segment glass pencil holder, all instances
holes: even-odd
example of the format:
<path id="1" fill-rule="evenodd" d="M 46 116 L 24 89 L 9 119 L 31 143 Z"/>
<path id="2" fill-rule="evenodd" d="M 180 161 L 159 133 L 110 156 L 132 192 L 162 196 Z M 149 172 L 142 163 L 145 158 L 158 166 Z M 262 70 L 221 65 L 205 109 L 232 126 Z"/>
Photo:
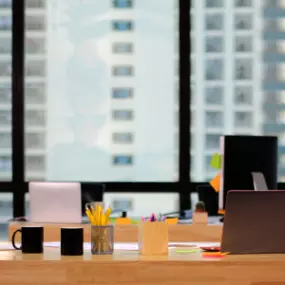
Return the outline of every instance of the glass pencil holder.
<path id="1" fill-rule="evenodd" d="M 91 226 L 91 253 L 94 255 L 112 254 L 114 250 L 114 229 L 113 225 L 107 225 L 103 226 Z"/>

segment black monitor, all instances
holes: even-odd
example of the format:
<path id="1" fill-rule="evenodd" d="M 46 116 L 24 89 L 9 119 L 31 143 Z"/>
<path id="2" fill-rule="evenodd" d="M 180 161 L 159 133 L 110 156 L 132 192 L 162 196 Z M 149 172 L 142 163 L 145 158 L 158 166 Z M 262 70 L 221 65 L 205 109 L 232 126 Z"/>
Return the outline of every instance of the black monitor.
<path id="1" fill-rule="evenodd" d="M 85 206 L 87 203 L 94 202 L 101 202 L 103 201 L 103 197 L 105 190 L 105 184 L 99 183 L 81 183 L 82 204 L 82 214 L 85 215 L 86 215 L 85 210 Z"/>
<path id="2" fill-rule="evenodd" d="M 222 156 L 221 185 L 219 195 L 219 209 L 224 211 L 227 192 L 230 190 L 254 190 L 252 172 L 261 172 L 264 176 L 269 190 L 270 189 L 277 190 L 277 178 L 278 156 L 278 139 L 274 136 L 234 136 L 227 136 L 221 137 L 221 152 Z"/>

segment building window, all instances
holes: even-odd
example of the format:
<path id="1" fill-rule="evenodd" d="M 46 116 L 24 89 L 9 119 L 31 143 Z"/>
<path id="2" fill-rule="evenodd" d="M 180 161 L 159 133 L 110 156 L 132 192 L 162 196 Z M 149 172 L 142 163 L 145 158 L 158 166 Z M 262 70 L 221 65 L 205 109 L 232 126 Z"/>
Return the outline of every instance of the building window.
<path id="1" fill-rule="evenodd" d="M 248 86 L 240 86 L 235 88 L 235 103 L 238 105 L 251 105 L 252 103 L 252 87 Z"/>
<path id="2" fill-rule="evenodd" d="M 0 2 L 0 8 L 12 8 L 12 0 L 3 0 L 1 1 Z"/>
<path id="3" fill-rule="evenodd" d="M 12 50 L 12 42 L 10 38 L 9 39 L 5 38 L 3 38 L 1 39 L 0 52 L 2 54 L 11 54 Z"/>
<path id="4" fill-rule="evenodd" d="M 26 19 L 26 30 L 29 31 L 44 31 L 46 29 L 45 24 L 45 18 L 42 16 L 27 16 Z"/>
<path id="5" fill-rule="evenodd" d="M 119 165 L 132 165 L 133 163 L 133 157 L 130 155 L 116 155 L 114 156 L 113 157 L 113 164 L 118 166 Z"/>
<path id="6" fill-rule="evenodd" d="M 223 18 L 222 14 L 218 13 L 220 14 L 210 14 L 206 16 L 206 30 L 211 31 L 219 31 L 223 29 Z"/>
<path id="7" fill-rule="evenodd" d="M 112 93 L 112 98 L 117 99 L 128 99 L 133 97 L 133 89 L 131 88 L 113 88 Z"/>
<path id="8" fill-rule="evenodd" d="M 218 36 L 214 36 L 210 37 L 207 37 L 205 40 L 205 49 L 207 53 L 219 53 L 223 52 L 223 41 L 222 37 Z"/>
<path id="9" fill-rule="evenodd" d="M 116 76 L 132 76 L 133 74 L 133 67 L 129 66 L 116 66 L 118 67 L 113 67 L 113 75 Z"/>
<path id="10" fill-rule="evenodd" d="M 33 127 L 33 126 L 37 127 L 38 126 L 42 126 L 42 127 L 46 125 L 45 111 L 37 110 L 26 110 L 26 112 L 25 116 L 27 125 Z"/>
<path id="11" fill-rule="evenodd" d="M 219 59 L 215 59 L 213 60 L 207 60 L 206 62 L 205 79 L 209 81 L 216 80 L 222 80 L 224 76 L 223 73 L 224 73 L 223 68 L 223 61 Z"/>
<path id="12" fill-rule="evenodd" d="M 133 51 L 133 44 L 131 43 L 114 43 L 113 46 L 113 53 L 124 53 L 122 54 L 128 53 L 132 53 Z"/>
<path id="13" fill-rule="evenodd" d="M 25 90 L 25 98 L 27 103 L 30 104 L 44 104 L 46 100 L 45 95 L 46 88 L 45 84 L 37 83 L 26 83 Z"/>
<path id="14" fill-rule="evenodd" d="M 238 30 L 251 30 L 252 28 L 252 15 L 250 14 L 237 14 L 235 18 L 235 29 Z"/>
<path id="15" fill-rule="evenodd" d="M 113 6 L 116 8 L 132 8 L 133 5 L 133 1 L 131 0 L 114 0 L 113 2 Z"/>
<path id="16" fill-rule="evenodd" d="M 206 128 L 212 127 L 216 128 L 220 128 L 223 127 L 223 113 L 219 111 L 206 111 L 206 119 L 205 124 L 206 122 Z"/>
<path id="17" fill-rule="evenodd" d="M 252 126 L 253 121 L 252 123 L 253 118 L 252 117 L 252 113 L 248 112 L 244 112 L 238 111 L 239 112 L 235 112 L 235 127 L 249 128 L 253 127 Z"/>
<path id="18" fill-rule="evenodd" d="M 11 85 L 9 84 L 1 84 L 0 87 L 0 103 L 4 104 L 11 103 L 11 95 L 12 97 Z"/>
<path id="19" fill-rule="evenodd" d="M 25 3 L 26 4 L 26 8 L 35 8 L 33 9 L 45 8 L 46 0 L 26 0 Z"/>
<path id="20" fill-rule="evenodd" d="M 114 143 L 119 143 L 128 144 L 133 142 L 133 133 L 128 132 L 130 133 L 113 133 L 112 138 Z"/>
<path id="21" fill-rule="evenodd" d="M 45 134 L 43 133 L 26 133 L 25 138 L 25 144 L 27 148 L 34 149 L 41 149 L 45 147 Z"/>
<path id="22" fill-rule="evenodd" d="M 218 8 L 223 7 L 223 0 L 205 0 L 205 6 L 208 8 Z"/>
<path id="23" fill-rule="evenodd" d="M 126 121 L 133 120 L 133 111 L 129 110 L 114 110 L 112 113 L 112 118 L 115 120 L 119 120 Z"/>
<path id="24" fill-rule="evenodd" d="M 8 156 L 1 155 L 0 158 L 0 172 L 11 172 L 12 170 L 12 163 L 11 158 L 12 157 Z"/>
<path id="25" fill-rule="evenodd" d="M 220 136 L 222 135 L 218 134 L 207 134 L 205 138 L 206 142 L 205 144 L 207 149 L 213 149 L 218 150 L 220 147 Z M 210 165 L 211 159 L 210 161 L 209 159 L 209 167 Z"/>
<path id="26" fill-rule="evenodd" d="M 11 112 L 12 111 L 1 110 L 0 113 L 0 126 L 10 126 L 12 121 Z"/>
<path id="27" fill-rule="evenodd" d="M 29 54 L 41 54 L 45 53 L 45 41 L 44 39 L 34 38 L 27 38 L 26 41 L 25 45 L 26 53 Z"/>
<path id="28" fill-rule="evenodd" d="M 31 171 L 44 172 L 45 170 L 45 159 L 44 155 L 40 156 L 41 155 L 37 155 L 31 156 L 33 155 L 30 155 L 26 156 L 26 161 L 27 171 Z"/>
<path id="29" fill-rule="evenodd" d="M 11 76 L 12 66 L 11 68 L 11 63 L 9 62 L 0 62 L 0 76 Z"/>
<path id="30" fill-rule="evenodd" d="M 235 79 L 238 80 L 248 80 L 252 79 L 252 60 L 250 59 L 237 59 L 235 63 Z"/>
<path id="31" fill-rule="evenodd" d="M 252 37 L 248 36 L 237 36 L 235 40 L 235 51 L 238 52 L 252 52 Z"/>
<path id="32" fill-rule="evenodd" d="M 129 31 L 133 30 L 133 23 L 130 21 L 119 20 L 117 21 L 113 21 L 113 30 L 118 31 Z"/>
<path id="33" fill-rule="evenodd" d="M 12 28 L 12 17 L 10 16 L 1 16 L 0 19 L 0 30 L 3 31 L 10 31 Z"/>
<path id="34" fill-rule="evenodd" d="M 216 87 L 207 87 L 205 90 L 205 103 L 208 105 L 221 105 L 223 102 L 224 91 L 223 87 L 219 86 L 214 86 Z"/>
<path id="35" fill-rule="evenodd" d="M 235 0 L 235 7 L 251 7 L 252 5 L 252 0 Z"/>
<path id="36" fill-rule="evenodd" d="M 42 59 L 42 61 L 27 61 L 27 63 L 25 67 L 26 76 L 33 76 L 40 77 L 44 77 L 46 73 L 45 71 L 46 71 L 45 63 Z"/>

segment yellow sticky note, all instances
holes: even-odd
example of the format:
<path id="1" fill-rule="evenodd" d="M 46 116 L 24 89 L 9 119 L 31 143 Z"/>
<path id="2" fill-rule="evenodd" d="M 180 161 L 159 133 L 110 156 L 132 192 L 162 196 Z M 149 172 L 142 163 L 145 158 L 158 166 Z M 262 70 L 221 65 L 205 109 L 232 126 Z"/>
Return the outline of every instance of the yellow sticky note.
<path id="1" fill-rule="evenodd" d="M 117 218 L 116 220 L 116 224 L 119 225 L 128 225 L 132 224 L 132 222 L 130 218 Z"/>
<path id="2" fill-rule="evenodd" d="M 218 170 L 221 169 L 222 162 L 221 155 L 217 153 L 216 152 L 213 156 L 211 161 L 210 164 L 212 167 Z"/>
<path id="3" fill-rule="evenodd" d="M 221 175 L 219 172 L 216 177 L 210 181 L 210 185 L 213 187 L 216 192 L 219 192 L 220 184 L 220 179 Z"/>

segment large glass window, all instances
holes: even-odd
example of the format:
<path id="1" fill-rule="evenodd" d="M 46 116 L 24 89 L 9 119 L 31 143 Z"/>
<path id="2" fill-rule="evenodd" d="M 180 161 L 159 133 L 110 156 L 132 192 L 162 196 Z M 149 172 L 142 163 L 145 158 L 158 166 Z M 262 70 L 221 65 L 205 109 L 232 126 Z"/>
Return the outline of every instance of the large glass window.
<path id="1" fill-rule="evenodd" d="M 11 135 L 12 129 L 12 112 L 11 99 L 12 95 L 11 88 L 12 63 L 11 59 L 12 47 L 12 25 L 11 2 L 7 1 L 2 1 L 0 4 L 1 13 L 0 20 L 0 181 L 10 181 L 12 178 L 12 139 Z M 1 204 L 0 209 L 1 211 Z"/>
<path id="2" fill-rule="evenodd" d="M 124 0 L 51 0 L 39 1 L 26 1 L 25 94 L 25 148 L 25 175 L 27 180 L 70 181 L 94 182 L 99 181 L 160 181 L 164 182 L 177 180 L 178 146 L 177 125 L 177 114 L 174 110 L 178 95 L 176 86 L 179 79 L 176 72 L 178 35 L 177 0 L 140 0 L 136 1 Z M 10 71 L 10 62 L 7 57 L 0 68 L 4 76 L 8 76 Z M 1 114 L 5 124 L 9 117 L 6 109 Z M 6 49 L 9 44 L 7 40 L 1 49 Z M 3 143 L 7 144 L 7 137 Z"/>

